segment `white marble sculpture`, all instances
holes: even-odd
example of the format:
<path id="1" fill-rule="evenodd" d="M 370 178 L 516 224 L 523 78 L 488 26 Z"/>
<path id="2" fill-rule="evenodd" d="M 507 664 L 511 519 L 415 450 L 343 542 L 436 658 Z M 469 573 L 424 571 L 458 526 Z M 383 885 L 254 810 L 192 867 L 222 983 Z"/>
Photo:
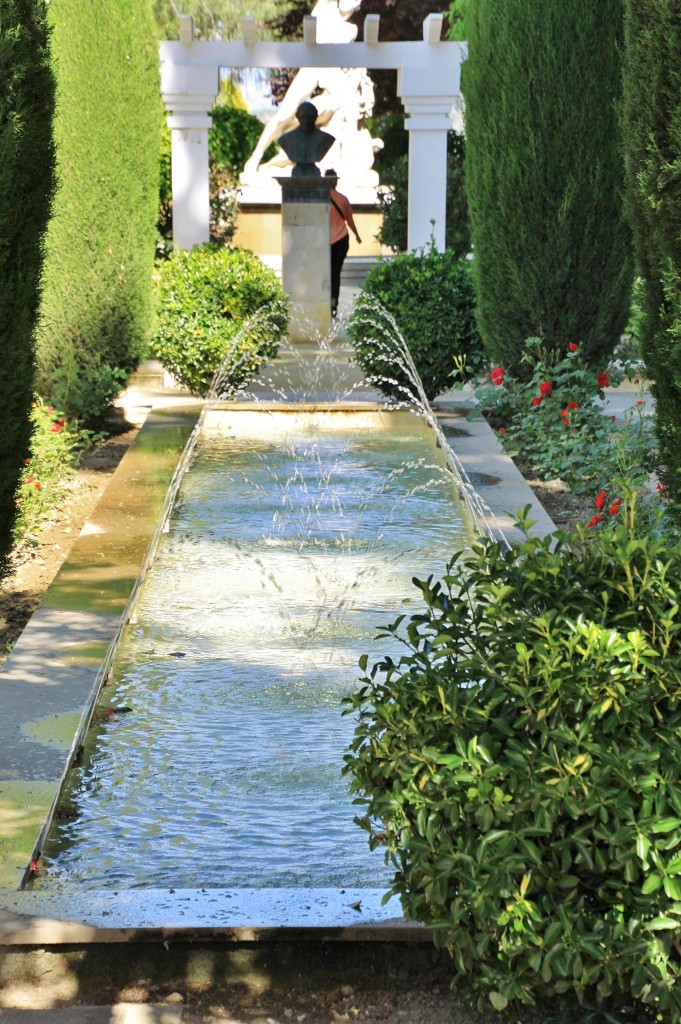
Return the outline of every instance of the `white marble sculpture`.
<path id="1" fill-rule="evenodd" d="M 302 102 L 312 100 L 320 113 L 316 125 L 335 136 L 336 142 L 320 164 L 321 170 L 334 167 L 345 187 L 360 186 L 376 187 L 379 175 L 372 168 L 375 152 L 382 147 L 382 141 L 372 138 L 369 131 L 361 125 L 364 118 L 373 111 L 374 99 L 373 85 L 366 70 L 359 68 L 300 68 L 279 107 L 265 126 L 258 142 L 241 175 L 241 184 L 255 186 L 266 184 L 275 177 L 290 174 L 292 163 L 282 151 L 266 163 L 261 163 L 268 146 L 286 132 L 296 127 L 296 111 Z M 346 21 L 360 6 L 362 0 L 318 0 L 311 13 L 317 19 L 317 42 L 322 43 L 340 43 L 353 42 L 357 34 L 357 27 Z"/>

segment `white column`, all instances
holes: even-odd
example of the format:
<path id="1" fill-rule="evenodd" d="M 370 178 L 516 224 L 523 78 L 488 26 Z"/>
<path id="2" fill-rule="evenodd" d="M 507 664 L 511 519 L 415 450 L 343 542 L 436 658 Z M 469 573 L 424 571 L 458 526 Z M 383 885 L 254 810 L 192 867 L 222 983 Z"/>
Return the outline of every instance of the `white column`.
<path id="1" fill-rule="evenodd" d="M 192 67 L 163 63 L 161 70 L 161 88 L 172 136 L 171 164 L 173 211 L 173 241 L 179 248 L 186 249 L 209 240 L 210 226 L 208 131 L 212 123 L 208 113 L 212 107 L 219 88 L 218 69 Z"/>
<path id="2" fill-rule="evenodd" d="M 402 68 L 398 75 L 398 94 L 401 98 L 407 115 L 405 126 L 409 132 L 408 240 L 408 250 L 429 245 L 432 236 L 438 250 L 443 251 L 445 247 L 447 173 L 447 133 L 452 127 L 451 112 L 459 91 L 460 67 L 456 65 L 450 68 L 437 70 L 422 68 Z"/>

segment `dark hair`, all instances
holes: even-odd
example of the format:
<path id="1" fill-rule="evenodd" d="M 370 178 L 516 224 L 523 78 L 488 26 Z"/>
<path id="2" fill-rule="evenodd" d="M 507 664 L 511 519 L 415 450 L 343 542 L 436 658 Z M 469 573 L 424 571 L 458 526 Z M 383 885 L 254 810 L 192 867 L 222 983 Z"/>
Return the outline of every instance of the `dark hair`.
<path id="1" fill-rule="evenodd" d="M 331 177 L 337 177 L 337 172 L 333 169 L 329 168 L 324 172 L 324 176 Z"/>

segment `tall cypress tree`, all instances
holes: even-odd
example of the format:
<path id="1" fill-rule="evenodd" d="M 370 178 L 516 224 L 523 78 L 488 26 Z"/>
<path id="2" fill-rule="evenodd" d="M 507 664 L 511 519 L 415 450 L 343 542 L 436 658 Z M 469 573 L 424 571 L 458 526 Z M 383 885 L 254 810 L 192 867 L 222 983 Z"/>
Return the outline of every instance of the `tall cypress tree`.
<path id="1" fill-rule="evenodd" d="M 42 394 L 85 421 L 96 419 L 119 388 L 122 376 L 134 368 L 143 353 L 152 313 L 152 279 L 158 205 L 160 130 L 162 125 L 157 46 L 150 0 L 51 0 L 52 46 L 57 86 L 55 129 L 59 186 L 48 234 L 40 331 L 38 335 L 38 383 Z"/>
<path id="2" fill-rule="evenodd" d="M 678 502 L 681 498 L 681 9 L 678 0 L 627 0 L 623 119 L 627 159 L 628 205 L 634 235 L 638 263 L 644 286 L 645 317 L 643 331 L 644 357 L 652 379 L 656 406 L 656 422 L 663 476 Z"/>
<path id="3" fill-rule="evenodd" d="M 54 156 L 52 134 L 54 86 L 49 60 L 48 39 L 44 0 L 0 0 L 0 395 L 0 570 L 11 547 L 12 531 L 16 515 L 15 494 L 30 438 L 30 408 L 34 384 L 34 330 L 38 305 L 43 236 L 47 224 L 54 185 Z"/>
<path id="4" fill-rule="evenodd" d="M 563 0 L 559 3 L 536 0 L 477 0 L 467 10 L 469 58 L 464 68 L 467 142 L 465 176 L 471 226 L 479 322 L 485 346 L 492 360 L 516 368 L 525 337 L 542 336 L 549 347 L 562 350 L 575 341 L 599 364 L 613 351 L 627 318 L 632 277 L 631 239 L 623 208 L 624 168 L 618 116 L 623 28 L 623 0 Z"/>

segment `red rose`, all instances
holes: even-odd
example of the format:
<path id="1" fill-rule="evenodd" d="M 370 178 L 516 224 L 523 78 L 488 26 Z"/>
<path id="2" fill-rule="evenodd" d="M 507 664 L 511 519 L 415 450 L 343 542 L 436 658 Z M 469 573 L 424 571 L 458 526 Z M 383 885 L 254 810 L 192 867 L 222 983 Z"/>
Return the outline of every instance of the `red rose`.
<path id="1" fill-rule="evenodd" d="M 532 406 L 536 407 L 537 406 L 541 404 L 543 400 L 543 396 L 535 396 L 532 400 Z"/>
<path id="2" fill-rule="evenodd" d="M 491 371 L 490 378 L 492 382 L 496 387 L 503 384 L 505 373 L 502 367 L 496 367 Z"/>
<path id="3" fill-rule="evenodd" d="M 570 343 L 569 348 L 570 351 L 573 352 L 577 351 L 578 347 L 579 346 L 575 343 Z"/>
<path id="4" fill-rule="evenodd" d="M 606 497 L 606 491 L 602 490 L 597 496 L 595 500 L 595 507 L 600 511 L 603 507 L 605 503 Z"/>
<path id="5" fill-rule="evenodd" d="M 603 372 L 597 375 L 597 383 L 600 388 L 604 388 L 608 386 L 609 382 L 609 378 L 607 373 Z"/>
<path id="6" fill-rule="evenodd" d="M 498 434 L 504 434 L 506 430 L 506 428 L 502 426 L 503 427 L 498 428 Z"/>
<path id="7" fill-rule="evenodd" d="M 552 385 L 550 381 L 545 381 L 540 384 L 540 394 L 545 397 L 551 394 L 552 390 Z"/>
<path id="8" fill-rule="evenodd" d="M 579 408 L 579 404 L 576 401 L 572 401 L 567 405 L 566 409 L 568 412 Z"/>

